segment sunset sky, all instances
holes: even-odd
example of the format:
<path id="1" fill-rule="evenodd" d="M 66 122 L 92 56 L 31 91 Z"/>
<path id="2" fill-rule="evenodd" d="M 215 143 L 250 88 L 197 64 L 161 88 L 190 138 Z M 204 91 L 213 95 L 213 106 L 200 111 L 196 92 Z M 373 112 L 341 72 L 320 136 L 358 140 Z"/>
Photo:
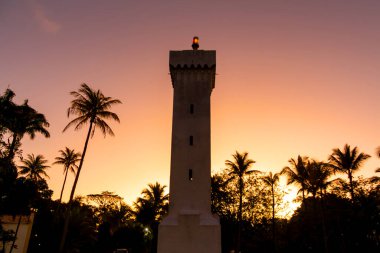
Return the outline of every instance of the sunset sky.
<path id="1" fill-rule="evenodd" d="M 249 152 L 250 157 L 256 161 L 254 169 L 277 172 L 287 165 L 289 159 L 299 154 L 325 161 L 333 148 L 341 148 L 347 143 L 372 156 L 357 175 L 371 176 L 380 163 L 374 152 L 380 141 L 380 0 L 288 0 L 235 1 L 227 0 L 204 1 L 88 0 L 42 1 L 34 0 L 14 1 L 0 0 L 0 93 L 9 87 L 16 93 L 15 102 L 20 103 L 27 98 L 30 105 L 46 116 L 50 124 L 51 138 L 47 139 L 38 134 L 32 142 L 27 136 L 22 141 L 23 154 L 43 154 L 52 164 L 59 151 L 66 146 L 82 152 L 86 130 L 61 132 L 69 121 L 66 111 L 72 98 L 68 92 L 78 89 L 83 81 L 108 96 L 120 99 L 124 103 L 111 109 L 119 115 L 121 123 L 110 123 L 116 135 L 104 138 L 99 130 L 90 142 L 76 194 L 85 195 L 108 190 L 121 195 L 129 203 L 137 198 L 145 185 L 157 181 L 165 185 L 169 183 L 172 101 L 173 92 L 170 80 L 168 64 L 169 50 L 190 50 L 192 37 L 196 35 L 200 37 L 200 49 L 217 50 L 217 78 L 211 101 L 212 145 L 212 171 L 217 172 L 224 168 L 224 163 L 236 150 Z M 54 164 L 47 172 L 50 176 L 49 185 L 54 191 L 54 198 L 58 198 L 63 180 L 63 167 Z M 73 178 L 71 174 L 65 196 L 67 200 Z"/>

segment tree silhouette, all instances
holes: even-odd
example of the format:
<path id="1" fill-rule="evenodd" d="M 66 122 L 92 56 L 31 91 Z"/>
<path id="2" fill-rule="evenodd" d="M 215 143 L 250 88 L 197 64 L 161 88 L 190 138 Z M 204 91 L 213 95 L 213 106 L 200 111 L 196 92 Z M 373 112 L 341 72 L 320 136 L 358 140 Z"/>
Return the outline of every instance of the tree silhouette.
<path id="1" fill-rule="evenodd" d="M 68 118 L 73 114 L 79 116 L 68 123 L 68 125 L 64 128 L 63 132 L 67 130 L 70 126 L 75 126 L 74 130 L 79 130 L 85 125 L 89 123 L 89 127 L 82 154 L 76 175 L 72 188 L 70 196 L 69 203 L 73 201 L 75 191 L 78 181 L 83 164 L 90 137 L 94 136 L 95 129 L 100 129 L 104 136 L 108 135 L 115 136 L 112 130 L 105 120 L 111 119 L 120 122 L 118 115 L 112 112 L 108 111 L 113 105 L 122 103 L 120 100 L 104 96 L 100 90 L 96 91 L 90 88 L 87 84 L 83 83 L 80 87 L 78 91 L 73 91 L 69 93 L 75 98 L 71 102 L 71 104 L 67 111 Z M 65 240 L 67 233 L 69 221 L 69 214 L 66 219 L 62 236 L 59 252 L 63 251 Z"/>
<path id="2" fill-rule="evenodd" d="M 232 191 L 231 187 L 229 185 L 229 177 L 225 171 L 215 174 L 211 178 L 211 207 L 212 213 L 216 213 L 220 218 L 227 218 L 234 219 L 234 211 L 235 199 L 235 195 Z"/>
<path id="3" fill-rule="evenodd" d="M 87 203 L 94 207 L 94 213 L 97 219 L 98 227 L 98 233 L 97 252 L 111 252 L 111 250 L 115 248 L 114 241 L 112 238 L 115 232 L 122 228 L 125 224 L 129 222 L 131 215 L 131 209 L 128 205 L 123 202 L 123 198 L 116 194 L 108 191 L 104 191 L 99 194 L 89 194 L 84 198 Z"/>
<path id="4" fill-rule="evenodd" d="M 51 166 L 46 165 L 47 161 L 42 155 L 33 156 L 35 155 L 33 154 L 28 154 L 26 159 L 24 159 L 21 161 L 23 165 L 19 166 L 20 170 L 19 173 L 36 182 L 43 180 L 44 180 L 43 177 L 49 178 L 45 170 Z"/>
<path id="5" fill-rule="evenodd" d="M 328 238 L 326 230 L 325 213 L 324 199 L 324 195 L 326 192 L 326 188 L 334 181 L 329 181 L 329 179 L 333 173 L 333 171 L 329 163 L 321 162 L 314 160 L 308 161 L 306 168 L 307 170 L 307 175 L 306 186 L 307 192 L 312 194 L 313 204 L 313 211 L 315 211 L 315 216 L 317 217 L 319 213 L 321 221 L 324 246 L 325 252 L 328 252 L 328 243 L 327 245 Z M 321 211 L 317 212 L 317 196 L 318 192 L 320 195 L 320 203 Z"/>
<path id="6" fill-rule="evenodd" d="M 343 173 L 347 174 L 349 180 L 350 188 L 351 200 L 355 201 L 354 194 L 353 173 L 359 170 L 362 165 L 364 161 L 371 157 L 370 155 L 363 153 L 359 153 L 358 148 L 354 147 L 351 151 L 350 145 L 346 144 L 342 152 L 339 148 L 333 149 L 333 153 L 329 156 L 330 163 L 333 169 L 337 172 Z"/>
<path id="7" fill-rule="evenodd" d="M 136 221 L 144 225 L 149 227 L 152 232 L 153 236 L 152 247 L 152 253 L 157 251 L 158 225 L 162 218 L 168 211 L 168 205 L 169 195 L 165 194 L 165 190 L 166 186 L 162 186 L 157 182 L 154 184 L 148 184 L 148 188 L 143 189 L 142 194 L 134 204 L 135 211 L 134 212 Z"/>
<path id="8" fill-rule="evenodd" d="M 76 171 L 75 170 L 79 167 L 75 164 L 80 160 L 81 155 L 80 153 L 76 153 L 74 149 L 70 149 L 66 146 L 64 150 L 59 150 L 60 154 L 60 156 L 56 157 L 55 158 L 56 161 L 52 164 L 59 164 L 63 165 L 64 169 L 64 174 L 65 176 L 60 195 L 59 202 L 62 202 L 62 197 L 68 173 L 70 170 L 75 176 Z"/>
<path id="9" fill-rule="evenodd" d="M 163 186 L 157 182 L 154 184 L 148 184 L 148 188 L 143 189 L 142 193 L 142 197 L 139 197 L 137 201 L 134 203 L 136 220 L 145 225 L 151 225 L 155 222 L 159 222 L 164 214 L 166 214 L 168 209 L 168 205 L 169 195 L 165 194 L 165 190 L 166 186 Z"/>
<path id="10" fill-rule="evenodd" d="M 296 160 L 292 158 L 288 162 L 292 165 L 289 167 L 285 167 L 282 169 L 281 174 L 285 174 L 286 175 L 288 179 L 287 184 L 294 184 L 299 186 L 302 193 L 302 199 L 304 202 L 305 198 L 305 192 L 307 188 L 306 182 L 307 178 L 307 172 L 306 168 L 308 161 L 308 157 L 302 157 L 299 155 Z"/>
<path id="11" fill-rule="evenodd" d="M 328 163 L 315 161 L 316 160 L 310 160 L 312 161 L 308 161 L 306 168 L 307 177 L 305 183 L 307 192 L 312 194 L 314 201 L 318 193 L 320 193 L 321 197 L 322 197 L 328 186 L 332 181 L 329 181 L 329 179 L 333 173 L 332 167 Z"/>
<path id="12" fill-rule="evenodd" d="M 244 176 L 254 173 L 260 172 L 256 170 L 250 170 L 250 168 L 255 161 L 248 158 L 248 152 L 239 153 L 237 150 L 236 153 L 232 155 L 234 160 L 226 160 L 225 165 L 227 166 L 228 174 L 231 180 L 236 178 L 238 180 L 239 196 L 239 202 L 238 219 L 239 225 L 237 239 L 236 248 L 236 252 L 240 252 L 241 235 L 242 223 L 243 204 L 244 186 Z"/>
<path id="13" fill-rule="evenodd" d="M 278 173 L 272 174 L 272 172 L 268 172 L 270 173 L 266 176 L 262 177 L 262 179 L 265 185 L 270 188 L 272 197 L 272 233 L 273 245 L 274 253 L 276 250 L 275 229 L 275 204 L 276 206 L 275 199 L 275 187 L 277 184 L 279 180 L 280 173 Z"/>
<path id="14" fill-rule="evenodd" d="M 105 120 L 112 119 L 120 123 L 119 117 L 115 113 L 108 111 L 113 105 L 122 103 L 120 100 L 104 96 L 100 90 L 95 91 L 90 88 L 87 84 L 83 83 L 78 91 L 73 91 L 69 93 L 74 96 L 74 100 L 72 100 L 67 112 L 68 117 L 73 114 L 78 116 L 78 117 L 69 122 L 67 126 L 64 128 L 63 132 L 67 130 L 70 127 L 75 125 L 75 130 L 79 130 L 85 125 L 89 123 L 89 127 L 84 147 L 74 182 L 70 196 L 70 202 L 72 201 L 83 164 L 90 136 L 93 136 L 96 128 L 100 129 L 104 136 L 108 135 L 114 136 L 114 133 Z"/>
<path id="15" fill-rule="evenodd" d="M 118 205 L 122 202 L 123 198 L 113 192 L 105 191 L 104 191 L 99 194 L 91 194 L 87 195 L 86 200 L 91 203 L 91 202 L 95 203 L 98 207 L 103 207 L 114 206 Z"/>
<path id="16" fill-rule="evenodd" d="M 14 91 L 7 89 L 4 94 L 4 95 L 0 97 L 0 125 L 6 129 L 11 132 L 12 140 L 9 146 L 8 158 L 12 160 L 19 145 L 21 140 L 25 134 L 29 135 L 31 139 L 34 139 L 36 133 L 40 133 L 46 137 L 50 137 L 49 132 L 45 129 L 50 126 L 44 115 L 39 113 L 28 105 L 28 100 L 25 100 L 22 105 L 17 105 L 12 101 L 15 95 Z"/>

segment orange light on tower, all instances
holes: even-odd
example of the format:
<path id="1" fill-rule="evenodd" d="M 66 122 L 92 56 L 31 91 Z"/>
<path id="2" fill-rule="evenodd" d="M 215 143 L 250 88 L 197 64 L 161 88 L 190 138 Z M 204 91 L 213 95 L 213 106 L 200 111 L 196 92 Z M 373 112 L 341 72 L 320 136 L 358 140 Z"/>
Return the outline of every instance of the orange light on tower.
<path id="1" fill-rule="evenodd" d="M 196 35 L 194 38 L 193 36 L 193 42 L 192 46 L 193 50 L 197 50 L 199 47 L 199 39 Z"/>

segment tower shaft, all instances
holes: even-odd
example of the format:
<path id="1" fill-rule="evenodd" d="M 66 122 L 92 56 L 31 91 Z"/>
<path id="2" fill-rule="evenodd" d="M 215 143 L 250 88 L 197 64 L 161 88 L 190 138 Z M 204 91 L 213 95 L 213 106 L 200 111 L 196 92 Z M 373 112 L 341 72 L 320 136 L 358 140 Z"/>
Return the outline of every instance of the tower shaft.
<path id="1" fill-rule="evenodd" d="M 220 253 L 220 227 L 218 218 L 211 214 L 211 168 L 210 97 L 215 83 L 216 51 L 192 50 L 171 51 L 169 62 L 171 78 L 174 91 L 172 137 L 169 214 L 160 225 L 159 232 L 158 253 L 177 253 L 195 252 Z"/>

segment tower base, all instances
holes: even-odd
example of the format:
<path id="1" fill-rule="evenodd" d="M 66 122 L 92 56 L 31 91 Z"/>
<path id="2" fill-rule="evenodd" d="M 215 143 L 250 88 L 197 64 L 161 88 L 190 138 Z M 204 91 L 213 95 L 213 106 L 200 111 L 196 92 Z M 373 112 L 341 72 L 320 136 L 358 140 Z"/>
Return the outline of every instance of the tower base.
<path id="1" fill-rule="evenodd" d="M 167 216 L 159 226 L 158 237 L 158 253 L 221 253 L 221 236 L 219 218 L 211 215 L 212 214 L 206 216 L 189 211 L 189 212 L 181 214 L 176 217 Z"/>

